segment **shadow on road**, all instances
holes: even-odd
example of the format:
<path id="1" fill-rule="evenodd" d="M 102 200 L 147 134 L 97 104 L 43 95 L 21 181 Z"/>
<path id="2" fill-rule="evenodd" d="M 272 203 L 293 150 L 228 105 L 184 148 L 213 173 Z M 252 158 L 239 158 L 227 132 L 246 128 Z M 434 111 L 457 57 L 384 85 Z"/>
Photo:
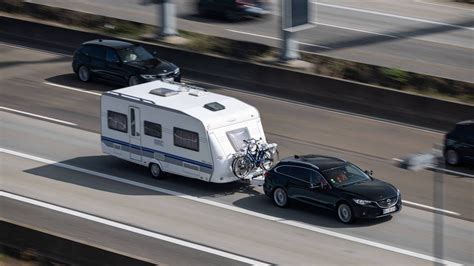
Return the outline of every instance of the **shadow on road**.
<path id="1" fill-rule="evenodd" d="M 17 67 L 23 65 L 43 64 L 59 63 L 68 62 L 69 58 L 62 57 L 62 56 L 58 57 L 41 60 L 33 60 L 27 61 L 29 60 L 24 61 L 20 60 L 12 61 L 6 61 L 0 62 L 0 70 L 2 70 L 6 68 Z"/>
<path id="2" fill-rule="evenodd" d="M 67 73 L 69 74 L 64 74 L 47 78 L 45 81 L 55 84 L 65 86 L 76 88 L 87 91 L 96 91 L 103 92 L 111 90 L 119 89 L 120 88 L 125 87 L 125 85 L 119 84 L 106 80 L 97 78 L 93 78 L 90 82 L 81 82 L 75 73 Z"/>
<path id="3" fill-rule="evenodd" d="M 128 185 L 117 182 L 111 182 L 104 178 L 64 168 L 57 164 L 52 164 L 25 170 L 23 172 L 48 178 L 59 181 L 106 192 L 127 195 L 169 195 L 162 192 L 142 187 L 134 186 L 133 182 L 154 187 L 161 189 L 174 191 L 180 193 L 239 207 L 243 209 L 265 214 L 287 220 L 302 222 L 313 225 L 333 228 L 348 227 L 366 227 L 389 221 L 390 217 L 373 220 L 362 220 L 353 225 L 345 225 L 338 222 L 333 212 L 296 202 L 292 202 L 291 207 L 284 209 L 276 207 L 268 197 L 263 194 L 260 188 L 245 182 L 236 182 L 224 184 L 209 183 L 198 180 L 170 174 L 163 180 L 154 180 L 149 177 L 147 168 L 107 155 L 80 157 L 60 162 L 60 163 L 109 175 L 119 177 L 124 181 L 132 184 Z"/>

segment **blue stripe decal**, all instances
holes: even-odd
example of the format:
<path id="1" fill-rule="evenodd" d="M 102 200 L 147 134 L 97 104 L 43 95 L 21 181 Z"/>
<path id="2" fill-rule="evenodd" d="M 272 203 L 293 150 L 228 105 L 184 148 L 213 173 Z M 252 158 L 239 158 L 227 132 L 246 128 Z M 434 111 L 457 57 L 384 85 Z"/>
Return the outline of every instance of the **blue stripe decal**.
<path id="1" fill-rule="evenodd" d="M 155 152 L 164 154 L 164 156 L 178 160 L 194 164 L 203 167 L 211 169 L 213 168 L 212 165 L 205 164 L 201 162 L 196 161 L 182 157 L 175 155 L 156 150 L 141 146 L 133 145 L 129 143 L 114 139 L 102 136 L 101 135 L 101 140 L 119 144 L 126 146 L 129 146 L 134 149 L 141 150 L 146 152 L 155 153 Z"/>

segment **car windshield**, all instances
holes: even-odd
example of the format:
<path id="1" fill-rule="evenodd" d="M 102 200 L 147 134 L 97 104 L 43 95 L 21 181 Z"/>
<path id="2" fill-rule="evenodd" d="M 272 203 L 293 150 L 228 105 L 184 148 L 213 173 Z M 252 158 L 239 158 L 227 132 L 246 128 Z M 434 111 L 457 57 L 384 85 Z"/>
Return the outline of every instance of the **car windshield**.
<path id="1" fill-rule="evenodd" d="M 356 166 L 348 163 L 348 164 L 341 166 L 322 171 L 323 174 L 326 178 L 332 185 L 336 187 L 345 186 L 365 181 L 370 180 L 370 177 Z"/>
<path id="2" fill-rule="evenodd" d="M 119 50 L 118 53 L 121 59 L 124 63 L 128 62 L 139 61 L 144 61 L 149 60 L 154 58 L 153 55 L 143 48 L 144 47 L 138 46 L 134 46 Z"/>

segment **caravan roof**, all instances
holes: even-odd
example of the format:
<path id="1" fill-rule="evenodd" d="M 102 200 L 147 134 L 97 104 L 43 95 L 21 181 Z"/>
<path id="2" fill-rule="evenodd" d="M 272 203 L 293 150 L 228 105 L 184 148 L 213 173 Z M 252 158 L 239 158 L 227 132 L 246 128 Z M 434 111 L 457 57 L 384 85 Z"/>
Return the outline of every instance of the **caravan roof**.
<path id="1" fill-rule="evenodd" d="M 234 98 L 206 91 L 200 88 L 179 83 L 156 81 L 146 83 L 115 90 L 113 92 L 129 96 L 140 98 L 144 100 L 152 101 L 155 105 L 181 112 L 200 120 L 208 128 L 216 128 L 227 125 L 232 122 L 233 123 L 252 119 L 259 118 L 258 110 L 252 106 Z"/>

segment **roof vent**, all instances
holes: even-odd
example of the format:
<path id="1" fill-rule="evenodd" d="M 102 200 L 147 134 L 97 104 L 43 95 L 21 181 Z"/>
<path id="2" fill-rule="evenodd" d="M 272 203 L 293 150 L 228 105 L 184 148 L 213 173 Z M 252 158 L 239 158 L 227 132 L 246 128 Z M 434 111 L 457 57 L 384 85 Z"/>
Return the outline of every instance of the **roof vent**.
<path id="1" fill-rule="evenodd" d="M 225 109 L 225 106 L 222 105 L 216 102 L 210 102 L 212 103 L 205 104 L 204 107 L 205 108 L 211 111 L 216 112 L 214 111 L 219 111 Z"/>
<path id="2" fill-rule="evenodd" d="M 198 97 L 201 96 L 205 95 L 206 93 L 206 91 L 194 89 L 190 89 L 189 91 L 189 95 Z"/>
<path id="3" fill-rule="evenodd" d="M 157 96 L 167 97 L 175 95 L 179 93 L 178 91 L 173 90 L 166 88 L 158 88 L 150 91 L 150 94 L 159 95 Z"/>

